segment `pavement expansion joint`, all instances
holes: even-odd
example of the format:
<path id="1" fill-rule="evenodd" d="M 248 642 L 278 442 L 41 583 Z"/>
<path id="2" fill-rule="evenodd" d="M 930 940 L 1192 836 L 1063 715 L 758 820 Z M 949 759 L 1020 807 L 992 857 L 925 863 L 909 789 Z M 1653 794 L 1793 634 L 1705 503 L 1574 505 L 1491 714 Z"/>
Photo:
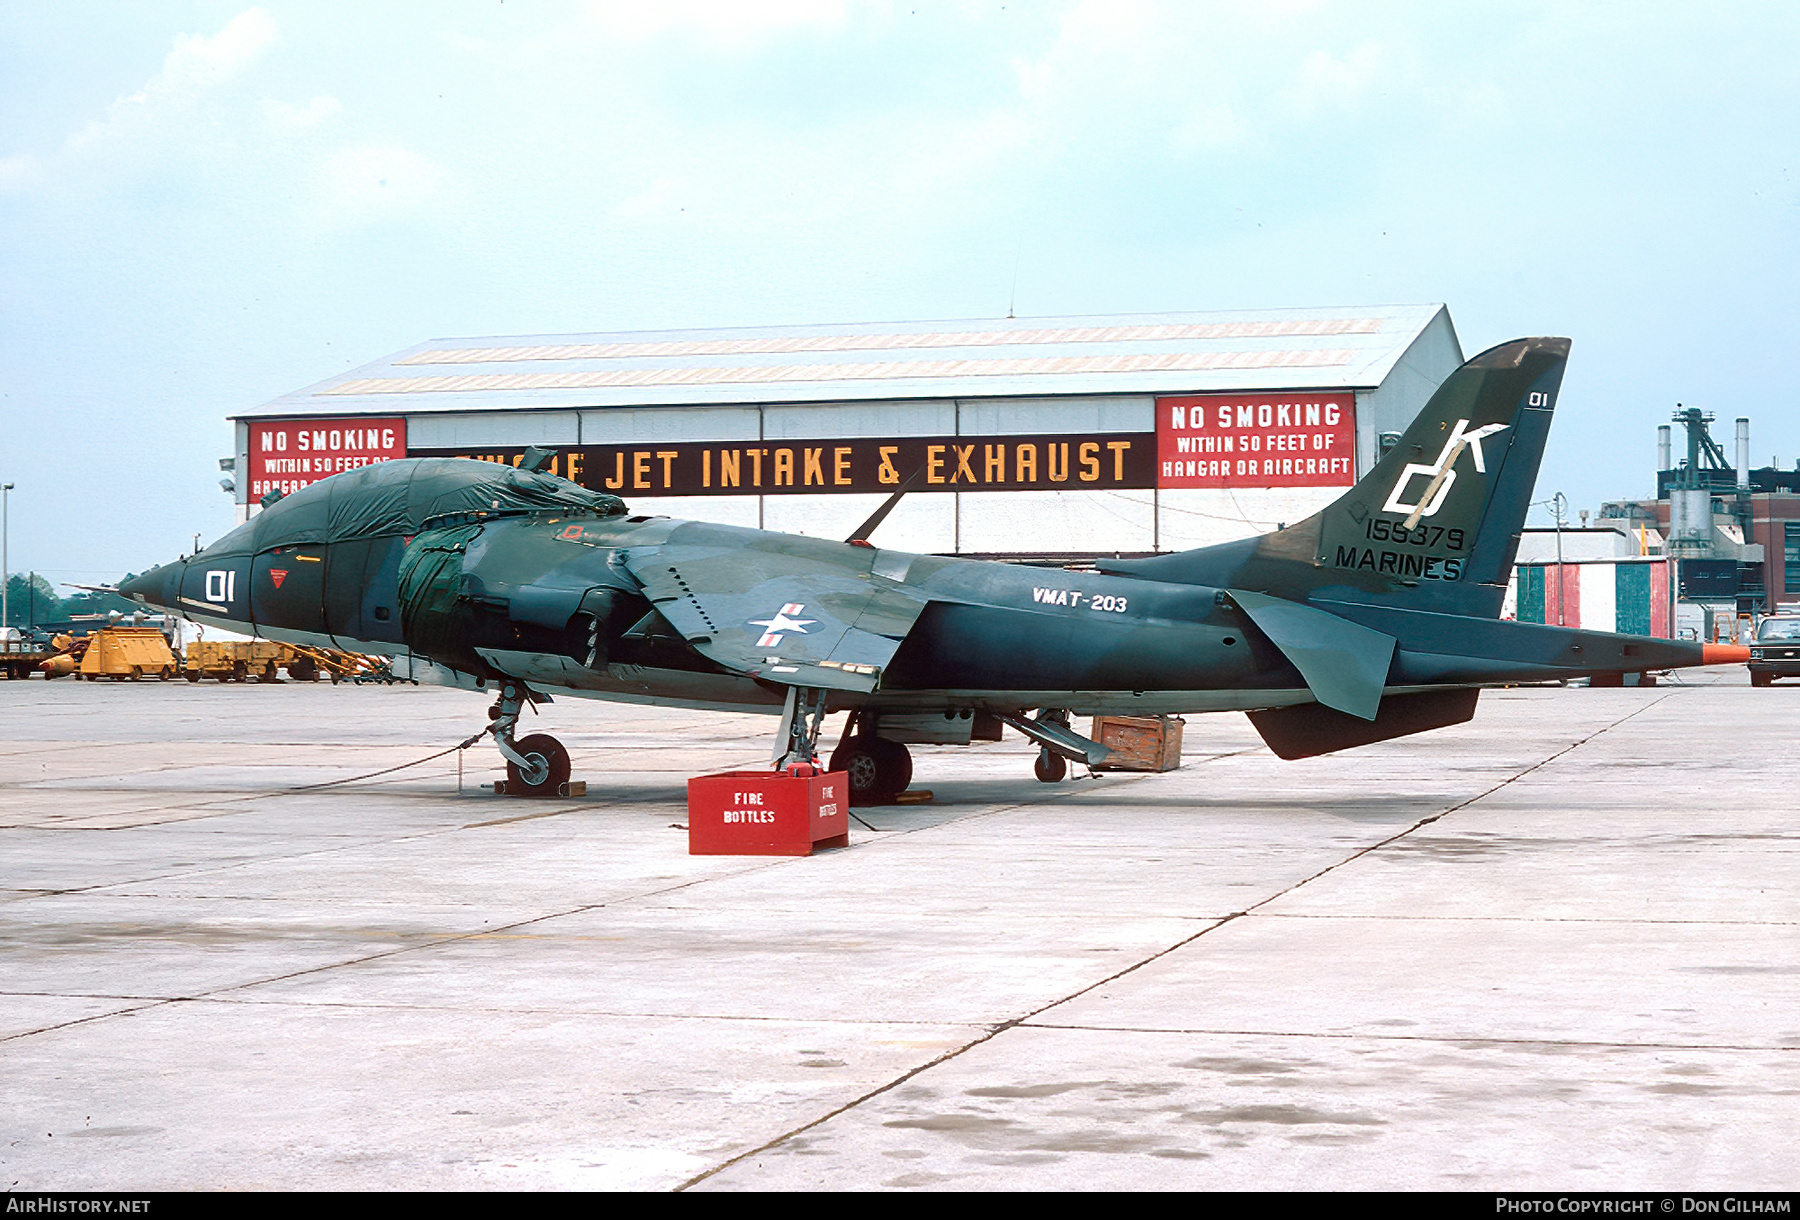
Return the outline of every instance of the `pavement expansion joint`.
<path id="1" fill-rule="evenodd" d="M 109 779 L 105 791 L 4 790 L 42 816 L 80 807 L 96 822 L 168 798 L 185 810 L 84 840 L 24 832 L 7 841 L 16 884 L 4 912 L 26 926 L 5 997 L 4 1074 L 16 1119 L 55 1141 L 8 1145 L 9 1179 L 103 1178 L 231 1187 L 324 1174 L 352 1188 L 610 1186 L 662 1189 L 1231 1187 L 1275 1180 L 1456 1189 L 1528 1178 L 1570 1189 L 1619 1181 L 1737 1184 L 1786 1180 L 1800 1086 L 1792 944 L 1800 913 L 1787 878 L 1800 839 L 1789 832 L 1780 702 L 1751 692 L 1740 670 L 1729 683 L 1638 692 L 1492 691 L 1477 724 L 1291 766 L 1268 759 L 1241 718 L 1211 719 L 1228 751 L 1190 755 L 1183 774 L 1111 773 L 1086 783 L 1036 784 L 1025 750 L 930 751 L 924 780 L 958 805 L 862 812 L 851 851 L 677 865 L 683 775 L 715 769 L 767 730 L 762 715 L 727 725 L 697 713 L 570 706 L 581 756 L 618 774 L 598 800 L 515 802 L 455 793 L 455 759 L 325 789 L 214 793 L 215 787 L 368 771 L 437 746 L 324 747 L 275 776 L 219 757 L 211 719 L 175 724 L 154 709 L 106 722 L 138 761 L 154 746 L 194 760 L 191 776 Z M 228 736 L 303 733 L 341 704 L 377 733 L 411 714 L 417 737 L 449 739 L 466 712 L 459 692 L 298 692 L 291 708 L 216 716 Z M 1705 784 L 1714 835 L 1696 835 L 1680 799 Z M 47 733 L 33 707 L 0 708 L 9 732 Z M 99 717 L 50 728 L 92 737 Z M 39 764 L 0 752 L 14 778 Z M 1675 740 L 1683 773 L 1661 771 Z"/>
<path id="2" fill-rule="evenodd" d="M 1481 800 L 1566 755 L 1669 697 L 1667 692 L 1555 752 L 1527 766 L 1481 792 L 1426 818 L 1375 844 L 1365 847 L 1244 909 L 1209 922 L 1207 926 L 1104 977 L 1045 1004 L 1024 1015 L 993 1025 L 986 1034 L 895 1077 L 877 1088 L 779 1136 L 688 1179 L 675 1189 L 682 1192 L 741 1162 L 772 1149 L 903 1084 L 922 1073 L 958 1057 L 1019 1027 L 1056 1028 L 1050 1023 L 1038 1021 L 1035 1017 L 1124 977 L 1182 949 L 1214 931 L 1244 917 L 1318 879 Z M 1469 1039 L 1413 1037 L 1412 1041 L 1465 1042 Z M 1557 1040 L 1529 1040 L 1533 1045 L 1564 1045 Z M 997 809 L 964 816 L 968 819 L 1001 811 Z M 1128 775 L 1127 779 L 1145 779 L 1147 775 Z M 1687 1044 L 1673 1044 L 1680 1049 L 1688 1049 Z"/>
<path id="3" fill-rule="evenodd" d="M 1451 1044 L 1461 1047 L 1487 1046 L 1564 1047 L 1603 1050 L 1727 1051 L 1784 1054 L 1800 1052 L 1800 1044 L 1779 1045 L 1660 1040 L 1635 1041 L 1608 1039 L 1497 1037 L 1492 1035 L 1410 1034 L 1363 1031 L 1329 1031 L 1240 1028 L 1127 1026 L 1092 1023 L 1055 1023 L 1028 1019 L 1015 1023 L 1020 1028 L 1097 1032 L 1115 1035 L 1165 1035 L 1215 1037 L 1246 1037 L 1371 1042 Z"/>
<path id="4" fill-rule="evenodd" d="M 1663 919 L 1625 916 L 1490 915 L 1436 914 L 1331 913 L 1267 911 L 1254 911 L 1255 918 L 1354 922 L 1359 921 L 1422 922 L 1515 923 L 1524 925 L 1569 924 L 1686 926 L 1731 926 L 1764 927 L 1800 926 L 1800 921 L 1781 919 L 1739 919 L 1717 918 L 1695 919 Z"/>
<path id="5" fill-rule="evenodd" d="M 177 1001 L 172 998 L 158 998 L 149 1001 L 132 1003 L 128 1006 L 98 1013 L 94 1013 L 8 1034 L 0 1035 L 0 1043 L 15 1042 L 28 1037 L 96 1022 L 102 1020 L 160 1008 Z M 38 993 L 47 995 L 52 993 Z"/>
<path id="6" fill-rule="evenodd" d="M 1656 697 L 1534 763 L 1524 767 L 1488 788 L 1371 845 L 1362 848 L 1250 906 L 1245 910 L 1252 912 L 1293 893 L 1317 880 L 1411 835 L 1419 830 L 1489 797 L 1521 779 L 1566 756 L 1611 730 L 1671 697 L 1672 691 Z"/>
<path id="7" fill-rule="evenodd" d="M 1007 1031 L 1025 1026 L 1033 1017 L 1125 976 L 1183 947 L 1240 916 L 1240 912 L 1222 918 L 1166 947 L 1102 978 L 1037 1007 L 1030 1012 L 992 1025 L 981 1035 L 901 1074 L 856 1098 L 685 1181 L 674 1189 L 684 1191 L 738 1163 L 774 1148 L 824 1123 L 898 1087 L 922 1073 L 956 1058 L 977 1047 L 992 1041 Z"/>
<path id="8" fill-rule="evenodd" d="M 578 804 L 507 817 L 465 824 L 459 829 L 470 830 L 505 825 L 574 813 L 589 812 L 597 812 L 595 806 L 590 804 Z"/>

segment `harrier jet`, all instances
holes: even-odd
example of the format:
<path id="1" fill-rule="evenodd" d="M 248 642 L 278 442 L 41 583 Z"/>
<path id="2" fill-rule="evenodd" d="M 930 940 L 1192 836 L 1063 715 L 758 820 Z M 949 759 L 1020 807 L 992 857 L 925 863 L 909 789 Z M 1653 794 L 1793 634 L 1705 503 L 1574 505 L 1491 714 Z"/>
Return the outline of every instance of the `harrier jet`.
<path id="1" fill-rule="evenodd" d="M 1451 375 L 1375 469 L 1316 516 L 1256 538 L 1074 571 L 888 551 L 868 538 L 894 500 L 845 542 L 630 513 L 623 501 L 542 472 L 544 451 L 515 466 L 457 458 L 400 459 L 343 472 L 282 498 L 205 550 L 126 582 L 125 595 L 203 623 L 278 640 L 393 656 L 396 673 L 495 694 L 491 726 L 514 792 L 553 793 L 569 776 L 568 752 L 550 735 L 514 736 L 522 707 L 562 695 L 779 715 L 774 764 L 812 763 L 827 713 L 852 713 L 828 765 L 848 771 L 859 803 L 890 801 L 912 776 L 906 742 L 966 742 L 1009 725 L 1039 745 L 1038 778 L 1061 780 L 1068 760 L 1098 764 L 1108 751 L 1071 727 L 1071 714 L 1163 714 L 1242 710 L 1278 756 L 1302 758 L 1470 720 L 1482 687 L 1744 660 L 1716 646 L 1500 620 L 1501 607 L 1568 353 L 1567 339 L 1534 337 L 1489 349 Z"/>

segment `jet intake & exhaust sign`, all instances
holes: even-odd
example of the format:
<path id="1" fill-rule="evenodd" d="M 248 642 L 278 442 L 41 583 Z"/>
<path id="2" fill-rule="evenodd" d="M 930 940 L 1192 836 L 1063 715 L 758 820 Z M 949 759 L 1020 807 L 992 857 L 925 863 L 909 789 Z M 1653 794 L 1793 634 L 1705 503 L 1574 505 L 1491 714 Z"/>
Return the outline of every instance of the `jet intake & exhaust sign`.
<path id="1" fill-rule="evenodd" d="M 1157 485 L 1162 488 L 1246 488 L 1351 486 L 1355 481 L 1354 393 L 1350 391 L 1299 391 L 1282 393 L 1223 394 L 1164 397 L 1156 399 Z"/>
<path id="2" fill-rule="evenodd" d="M 697 495 L 891 493 L 916 475 L 913 492 L 1043 490 L 1144 489 L 1156 486 L 1155 437 L 1149 433 L 1066 434 L 776 440 L 711 443 L 651 442 L 638 445 L 586 445 L 560 449 L 548 469 L 591 490 L 622 494 Z M 517 465 L 524 452 L 522 446 L 485 449 L 415 449 L 410 456 L 459 456 Z"/>

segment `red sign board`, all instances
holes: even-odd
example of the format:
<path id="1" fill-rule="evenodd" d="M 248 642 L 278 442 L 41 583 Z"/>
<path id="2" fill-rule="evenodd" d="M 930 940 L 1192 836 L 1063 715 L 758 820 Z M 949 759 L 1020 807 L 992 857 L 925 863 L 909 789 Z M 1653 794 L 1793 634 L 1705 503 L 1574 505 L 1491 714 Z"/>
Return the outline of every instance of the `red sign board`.
<path id="1" fill-rule="evenodd" d="M 405 419 L 393 418 L 314 419 L 252 421 L 249 426 L 249 502 L 256 503 L 273 489 L 289 493 L 341 471 L 407 456 Z"/>
<path id="2" fill-rule="evenodd" d="M 1354 484 L 1354 395 L 1351 391 L 1297 392 L 1160 397 L 1156 402 L 1159 488 L 1244 488 L 1346 486 Z"/>

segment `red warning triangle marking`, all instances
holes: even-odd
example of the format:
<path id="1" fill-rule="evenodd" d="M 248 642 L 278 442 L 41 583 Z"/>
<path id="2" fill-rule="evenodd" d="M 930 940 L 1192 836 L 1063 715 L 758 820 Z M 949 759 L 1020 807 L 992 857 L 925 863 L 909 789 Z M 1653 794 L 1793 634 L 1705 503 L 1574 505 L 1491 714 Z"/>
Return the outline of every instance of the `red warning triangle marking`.
<path id="1" fill-rule="evenodd" d="M 274 585 L 278 590 L 288 574 L 287 570 L 270 569 L 270 574 Z"/>

